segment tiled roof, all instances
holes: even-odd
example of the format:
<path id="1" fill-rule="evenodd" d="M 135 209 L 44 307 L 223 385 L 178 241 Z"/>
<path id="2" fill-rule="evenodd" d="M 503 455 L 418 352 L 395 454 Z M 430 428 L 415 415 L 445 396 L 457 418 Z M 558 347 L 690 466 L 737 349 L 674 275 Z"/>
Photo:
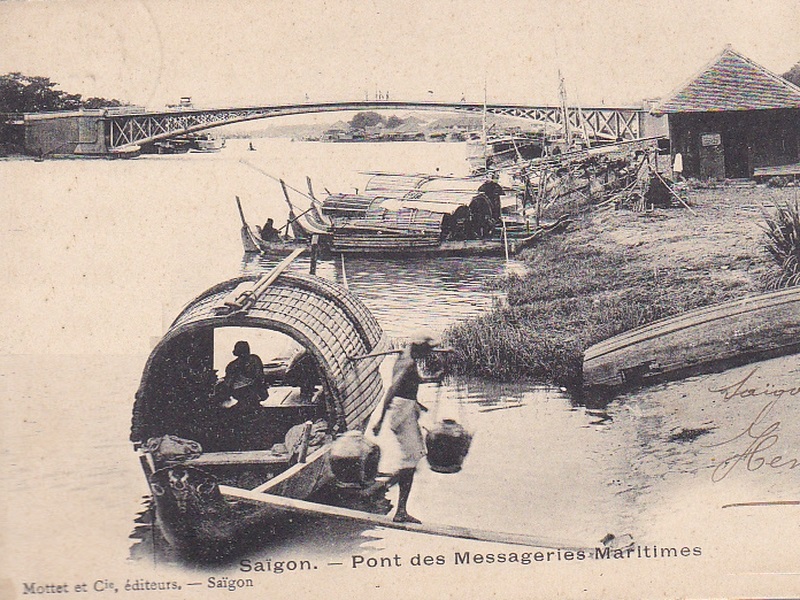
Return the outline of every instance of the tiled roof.
<path id="1" fill-rule="evenodd" d="M 655 107 L 652 112 L 656 115 L 689 112 L 734 111 L 792 108 L 800 108 L 800 87 L 769 71 L 733 50 L 728 45 L 708 66 Z"/>

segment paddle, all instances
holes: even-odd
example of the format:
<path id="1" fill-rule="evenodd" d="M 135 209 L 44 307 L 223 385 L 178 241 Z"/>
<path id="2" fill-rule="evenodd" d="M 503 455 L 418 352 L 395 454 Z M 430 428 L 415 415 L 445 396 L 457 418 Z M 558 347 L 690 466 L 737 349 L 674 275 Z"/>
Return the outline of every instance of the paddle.
<path id="1" fill-rule="evenodd" d="M 518 533 L 499 532 L 477 528 L 442 524 L 424 523 L 395 522 L 389 517 L 366 512 L 253 491 L 221 484 L 218 489 L 226 496 L 272 506 L 285 511 L 327 516 L 339 519 L 347 519 L 366 524 L 426 534 L 499 543 L 577 552 L 582 551 L 590 556 L 594 555 L 595 547 L 621 547 L 621 544 L 629 545 L 633 540 L 627 535 L 618 538 L 609 534 L 593 548 L 586 544 Z"/>
<path id="2" fill-rule="evenodd" d="M 306 248 L 298 248 L 274 267 L 269 273 L 267 273 L 246 289 L 242 289 L 242 286 L 234 290 L 232 294 L 225 298 L 221 304 L 215 307 L 216 312 L 227 313 L 245 311 L 252 307 L 266 288 L 274 282 L 298 256 L 304 252 Z"/>

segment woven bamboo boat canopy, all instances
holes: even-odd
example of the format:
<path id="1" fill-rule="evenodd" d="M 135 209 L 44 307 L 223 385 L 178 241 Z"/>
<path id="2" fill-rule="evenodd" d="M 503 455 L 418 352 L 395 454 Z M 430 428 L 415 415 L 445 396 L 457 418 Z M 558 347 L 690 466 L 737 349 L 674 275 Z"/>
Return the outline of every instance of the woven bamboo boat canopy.
<path id="1" fill-rule="evenodd" d="M 282 274 L 260 294 L 254 304 L 244 311 L 225 312 L 218 309 L 231 293 L 256 281 L 258 276 L 243 276 L 218 284 L 197 297 L 184 308 L 150 355 L 136 397 L 132 439 L 136 438 L 137 430 L 148 430 L 147 415 L 158 414 L 152 410 L 169 389 L 182 383 L 170 379 L 170 374 L 193 360 L 208 371 L 209 353 L 213 354 L 213 330 L 223 327 L 241 327 L 272 330 L 285 334 L 304 347 L 315 359 L 326 390 L 337 409 L 340 424 L 348 428 L 359 425 L 374 407 L 382 392 L 382 383 L 378 369 L 380 358 L 353 361 L 349 358 L 387 349 L 390 344 L 377 321 L 360 300 L 335 283 L 304 274 Z"/>
<path id="2" fill-rule="evenodd" d="M 445 177 L 434 175 L 377 174 L 371 177 L 366 186 L 364 193 L 371 196 L 400 197 L 411 191 L 430 192 L 455 192 L 470 193 L 474 196 L 480 193 L 491 195 L 498 194 L 502 195 L 503 190 L 497 183 L 478 177 Z"/>

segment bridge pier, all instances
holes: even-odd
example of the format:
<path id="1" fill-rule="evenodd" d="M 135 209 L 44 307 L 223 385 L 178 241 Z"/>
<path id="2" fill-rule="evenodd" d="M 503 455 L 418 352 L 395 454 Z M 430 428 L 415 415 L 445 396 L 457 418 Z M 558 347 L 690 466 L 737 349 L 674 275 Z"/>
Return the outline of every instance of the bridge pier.
<path id="1" fill-rule="evenodd" d="M 47 157 L 58 155 L 101 156 L 110 154 L 107 139 L 105 110 L 86 110 L 84 111 L 32 114 L 25 114 L 24 119 L 24 150 L 26 154 Z"/>

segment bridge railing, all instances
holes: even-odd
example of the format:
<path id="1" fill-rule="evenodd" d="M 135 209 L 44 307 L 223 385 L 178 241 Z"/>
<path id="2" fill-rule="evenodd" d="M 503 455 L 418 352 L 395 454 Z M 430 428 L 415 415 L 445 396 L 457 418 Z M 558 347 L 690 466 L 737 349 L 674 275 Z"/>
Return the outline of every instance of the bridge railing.
<path id="1" fill-rule="evenodd" d="M 355 101 L 351 102 L 307 103 L 254 107 L 211 109 L 192 109 L 178 108 L 166 111 L 125 114 L 106 113 L 109 149 L 146 143 L 239 122 L 273 117 L 338 111 L 379 110 L 383 109 L 445 111 L 475 114 L 481 114 L 485 110 L 487 114 L 523 119 L 562 128 L 563 113 L 559 107 L 547 106 L 538 107 L 517 105 L 462 103 L 381 101 Z M 570 127 L 580 130 L 585 128 L 592 138 L 611 141 L 639 139 L 642 131 L 641 118 L 645 110 L 634 107 L 594 107 L 584 108 L 572 107 L 567 110 Z"/>

